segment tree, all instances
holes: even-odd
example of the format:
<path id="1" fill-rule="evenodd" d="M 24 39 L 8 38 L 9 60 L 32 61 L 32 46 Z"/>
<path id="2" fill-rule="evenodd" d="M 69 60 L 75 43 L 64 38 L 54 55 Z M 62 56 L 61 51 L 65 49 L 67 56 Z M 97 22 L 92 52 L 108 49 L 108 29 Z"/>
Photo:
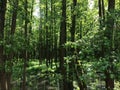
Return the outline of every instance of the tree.
<path id="1" fill-rule="evenodd" d="M 17 0 L 13 0 L 13 6 L 12 11 L 12 15 L 11 28 L 10 26 L 11 29 L 9 37 L 10 38 L 9 43 L 11 46 L 12 47 L 14 48 L 13 44 L 15 43 L 13 41 L 16 28 L 16 21 L 17 17 L 18 5 L 19 1 Z M 8 88 L 7 86 L 8 90 L 12 90 L 11 82 L 11 78 L 12 72 L 13 61 L 12 61 L 14 57 L 14 49 L 11 49 L 9 53 L 8 58 L 9 66 L 8 66 L 10 69 L 7 73 L 6 77 L 7 75 L 7 84 Z"/>
<path id="2" fill-rule="evenodd" d="M 26 86 L 26 71 L 28 58 L 28 48 L 27 50 L 28 44 L 28 1 L 26 0 L 25 1 L 24 7 L 25 11 L 25 18 L 24 29 L 24 33 L 25 43 L 26 41 L 23 54 L 23 57 L 24 55 L 23 60 L 24 64 L 23 67 L 23 79 L 22 86 L 22 90 L 26 90 L 27 89 Z"/>
<path id="3" fill-rule="evenodd" d="M 3 44 L 4 40 L 4 30 L 5 20 L 5 16 L 6 8 L 7 0 L 1 0 L 0 3 L 0 77 L 1 75 L 0 80 L 0 86 L 2 90 L 7 90 L 6 87 L 6 79 L 5 66 L 4 52 L 4 42 Z"/>
<path id="4" fill-rule="evenodd" d="M 73 2 L 73 5 L 71 7 L 71 26 L 70 30 L 71 36 L 71 42 L 74 42 L 75 41 L 75 37 L 76 23 L 76 15 L 75 11 L 76 13 L 75 9 L 76 11 L 77 0 L 73 0 L 72 4 Z M 70 90 L 73 90 L 73 79 L 74 75 L 73 77 L 74 66 L 75 62 L 74 64 L 75 60 L 73 58 L 69 64 L 69 73 L 68 71 L 69 75 L 69 82 L 68 86 Z M 70 50 L 71 53 L 71 56 L 74 55 L 74 48 L 71 48 L 71 52 Z"/>
<path id="5" fill-rule="evenodd" d="M 114 68 L 113 70 L 114 66 L 113 64 L 114 60 L 112 57 L 110 57 L 114 51 L 113 42 L 113 38 L 112 40 L 114 28 L 114 17 L 113 17 L 115 6 L 115 0 L 108 0 L 108 8 L 107 21 L 107 25 L 105 33 L 105 37 L 107 37 L 109 43 L 109 47 L 111 48 L 108 49 L 109 53 L 108 51 L 109 57 L 109 61 L 110 65 L 108 66 L 106 71 L 105 72 L 105 76 L 106 76 L 105 80 L 106 84 L 106 89 L 109 90 L 113 90 L 114 88 L 114 78 L 110 76 L 113 74 L 114 74 Z"/>
<path id="6" fill-rule="evenodd" d="M 62 15 L 61 20 L 60 31 L 60 35 L 59 48 L 60 48 L 59 55 L 60 65 L 60 69 L 62 77 L 62 82 L 63 90 L 68 90 L 66 76 L 66 72 L 64 64 L 65 65 L 64 57 L 66 56 L 66 51 L 64 46 L 66 42 L 66 0 L 62 0 Z"/>
<path id="7" fill-rule="evenodd" d="M 120 7 L 119 0 L 115 2 L 115 0 L 53 0 L 20 0 L 0 0 L 0 90 L 16 90 L 20 89 L 25 90 L 30 89 L 34 90 L 39 89 L 51 89 L 55 90 L 56 88 L 62 90 L 72 90 L 78 88 L 81 90 L 94 89 L 98 89 L 102 90 L 104 87 L 108 90 L 112 90 L 117 88 L 120 78 L 120 74 L 119 70 L 120 64 L 120 48 L 119 43 L 120 35 L 119 31 L 120 27 L 120 14 L 119 16 Z M 34 15 L 35 13 L 39 13 L 39 15 Z M 39 7 L 39 12 L 37 11 Z"/>
<path id="8" fill-rule="evenodd" d="M 100 0 L 98 1 L 99 9 L 99 18 L 100 26 L 100 30 L 102 28 L 105 22 L 105 13 L 104 4 L 104 0 Z"/>

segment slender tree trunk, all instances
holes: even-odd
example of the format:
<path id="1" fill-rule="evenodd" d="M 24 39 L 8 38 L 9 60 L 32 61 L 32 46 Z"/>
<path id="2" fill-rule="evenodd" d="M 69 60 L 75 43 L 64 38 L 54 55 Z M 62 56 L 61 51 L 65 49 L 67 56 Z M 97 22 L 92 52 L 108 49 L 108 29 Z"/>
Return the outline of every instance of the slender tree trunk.
<path id="1" fill-rule="evenodd" d="M 111 15 L 114 13 L 115 5 L 115 0 L 108 0 L 108 10 L 109 14 L 107 14 L 107 25 L 105 33 L 105 35 L 108 39 L 110 43 L 109 45 L 110 49 L 107 50 L 109 50 L 109 54 L 111 57 L 111 55 L 114 50 L 113 46 L 112 48 L 113 39 L 112 41 L 114 26 L 114 17 Z M 109 90 L 113 90 L 114 88 L 114 78 L 111 77 L 111 73 L 112 75 L 114 71 L 113 69 L 114 65 L 113 64 L 113 59 L 110 57 L 109 56 L 109 61 L 110 65 L 108 66 L 106 71 L 105 72 L 105 76 L 106 76 L 105 80 L 106 84 L 106 89 Z"/>
<path id="2" fill-rule="evenodd" d="M 112 44 L 112 37 L 113 33 L 112 35 L 114 29 L 113 25 L 114 27 L 114 18 L 112 16 L 113 11 L 114 13 L 115 5 L 115 0 L 108 0 L 108 10 L 109 14 L 107 14 L 107 25 L 106 30 L 104 36 L 106 36 L 108 39 L 110 43 L 109 45 L 110 49 L 108 49 L 110 53 L 111 52 L 113 51 Z M 111 77 L 111 75 L 113 72 L 113 63 L 112 65 L 113 60 L 110 58 L 109 60 L 110 66 L 107 67 L 107 70 L 105 70 L 105 75 L 106 79 L 105 77 L 106 89 L 109 90 L 113 90 L 114 88 L 114 78 Z M 99 0 L 99 4 L 98 2 L 99 6 L 99 10 L 100 24 L 100 29 L 104 28 L 103 27 L 103 25 L 105 21 L 104 6 L 104 0 Z M 104 51 L 105 52 L 109 52 L 104 50 L 106 49 L 104 48 L 106 47 L 102 46 L 102 51 L 101 56 L 104 57 L 105 55 Z M 111 55 L 111 53 L 108 54 Z"/>
<path id="3" fill-rule="evenodd" d="M 30 22 L 31 20 L 29 28 L 29 34 L 33 33 L 32 32 L 32 26 L 33 14 L 34 2 L 36 1 L 32 0 L 31 2 L 31 6 L 30 15 Z"/>
<path id="4" fill-rule="evenodd" d="M 29 46 L 27 46 L 28 44 L 28 32 L 27 28 L 28 24 L 28 2 L 29 1 L 25 0 L 25 6 L 24 4 L 25 14 L 25 24 L 24 28 L 25 32 L 24 35 L 25 33 L 25 43 L 26 41 L 25 45 L 25 49 L 23 55 L 24 53 L 23 57 L 24 55 L 23 59 L 24 59 L 23 72 L 23 77 L 22 90 L 27 90 L 26 85 L 26 70 L 28 57 L 28 53 L 26 48 Z"/>
<path id="5" fill-rule="evenodd" d="M 64 57 L 66 56 L 66 51 L 64 47 L 64 45 L 66 42 L 66 0 L 62 0 L 62 15 L 60 29 L 60 43 L 59 41 L 60 45 L 59 43 L 60 47 L 59 57 L 60 61 L 60 67 L 62 78 L 62 85 L 61 85 L 63 88 L 63 90 L 69 90 L 67 84 L 68 86 L 67 82 L 66 71 L 64 64 L 65 65 Z"/>
<path id="6" fill-rule="evenodd" d="M 77 3 L 77 0 L 73 0 L 73 4 L 71 10 L 72 10 L 71 13 L 72 17 L 71 15 L 72 22 L 71 29 L 70 28 L 71 38 L 71 42 L 74 42 L 75 40 L 75 33 L 76 19 L 76 14 L 73 12 L 75 12 L 75 8 Z M 74 69 L 73 71 L 74 66 L 75 62 L 74 64 L 74 60 L 73 58 L 69 64 L 69 83 L 68 84 L 69 90 L 73 90 L 73 73 Z M 71 57 L 74 53 L 74 48 L 71 48 Z"/>
<path id="7" fill-rule="evenodd" d="M 49 34 L 49 33 L 48 29 L 49 31 L 48 24 L 48 0 L 46 0 L 45 4 L 46 6 L 45 21 L 46 19 L 45 23 L 46 22 L 45 28 L 46 30 L 46 53 L 45 51 L 46 57 L 46 65 L 49 66 L 49 59 L 50 61 L 49 56 L 49 36 L 48 38 Z"/>
<path id="8" fill-rule="evenodd" d="M 28 45 L 30 45 L 30 41 L 32 34 L 32 28 L 33 18 L 33 14 L 34 2 L 36 1 L 32 0 L 31 2 L 30 13 L 30 19 L 28 32 Z M 32 51 L 28 51 L 28 58 L 32 58 Z"/>
<path id="9" fill-rule="evenodd" d="M 13 46 L 14 32 L 15 34 L 16 24 L 17 13 L 18 5 L 18 0 L 12 2 L 14 3 L 14 4 L 12 16 L 11 27 L 10 40 L 9 41 L 11 45 L 11 47 L 15 48 Z M 14 55 L 14 51 L 12 49 L 8 57 L 8 58 L 10 61 L 9 60 L 10 66 L 9 65 L 10 71 L 7 72 L 7 86 L 8 90 L 12 90 L 11 82 L 12 68 L 12 64 L 13 66 L 12 61 Z"/>
<path id="10" fill-rule="evenodd" d="M 41 5 L 41 1 L 39 1 L 39 9 L 40 15 L 39 19 L 40 17 L 39 24 L 39 48 L 38 46 L 39 52 L 39 63 L 42 63 L 43 55 L 43 43 L 42 42 L 43 38 L 42 40 L 43 35 L 42 28 L 42 24 L 41 11 L 42 13 Z"/>
<path id="11" fill-rule="evenodd" d="M 53 55 L 54 49 L 53 51 L 54 45 L 54 41 L 53 43 L 54 36 L 54 32 L 53 25 L 54 27 L 53 22 L 53 0 L 51 0 L 51 10 L 50 15 L 51 13 L 50 26 L 50 37 L 51 35 L 50 44 L 50 49 L 51 47 L 50 52 L 50 64 L 52 69 L 53 57 L 54 53 Z"/>
<path id="12" fill-rule="evenodd" d="M 3 55 L 4 49 L 3 50 L 4 45 L 3 47 L 4 35 L 4 28 L 5 20 L 5 16 L 6 8 L 7 0 L 0 0 L 0 43 L 1 41 L 0 46 L 0 86 L 1 90 L 7 90 L 6 85 L 6 77 L 5 68 L 5 64 L 4 53 Z"/>
<path id="13" fill-rule="evenodd" d="M 54 14 L 53 17 L 53 23 L 54 27 L 53 25 L 54 31 L 54 57 L 56 65 L 57 68 L 58 56 L 58 37 L 57 33 L 56 35 L 57 31 L 56 18 L 55 19 L 56 15 L 56 8 L 54 4 L 53 9 Z M 54 2 L 55 4 L 55 0 L 53 0 Z"/>
<path id="14" fill-rule="evenodd" d="M 101 3 L 101 0 L 99 0 L 98 4 L 99 6 L 99 16 L 100 28 L 102 25 L 102 19 L 101 21 L 102 17 L 102 12 L 101 5 L 102 7 Z"/>
<path id="15" fill-rule="evenodd" d="M 104 4 L 104 0 L 100 0 L 98 1 L 99 13 L 99 19 L 100 25 L 100 29 L 102 29 L 103 25 L 104 27 L 105 21 L 105 15 Z"/>
<path id="16" fill-rule="evenodd" d="M 104 0 L 102 0 L 102 12 L 103 20 L 103 24 L 105 24 L 105 9 L 104 4 Z"/>

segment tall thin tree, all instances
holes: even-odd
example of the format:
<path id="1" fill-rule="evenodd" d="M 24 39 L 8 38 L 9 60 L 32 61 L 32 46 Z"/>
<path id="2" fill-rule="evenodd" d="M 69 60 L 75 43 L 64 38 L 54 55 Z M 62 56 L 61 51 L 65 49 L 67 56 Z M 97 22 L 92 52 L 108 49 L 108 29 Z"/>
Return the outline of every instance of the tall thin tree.
<path id="1" fill-rule="evenodd" d="M 7 0 L 0 0 L 0 86 L 1 90 L 7 90 L 6 85 L 6 80 L 5 67 L 4 53 L 4 43 L 3 45 L 4 37 L 4 30 L 5 20 L 5 16 L 6 8 Z"/>
<path id="2" fill-rule="evenodd" d="M 27 47 L 28 43 L 28 27 L 27 29 L 28 25 L 28 0 L 25 0 L 24 8 L 25 10 L 25 19 L 24 28 L 25 32 L 24 30 L 25 42 L 26 42 L 25 45 L 24 54 L 23 52 L 24 56 L 23 54 L 24 57 L 23 58 L 24 62 L 23 60 L 24 63 L 23 68 L 23 77 L 22 90 L 27 90 L 26 85 L 26 70 L 28 58 L 28 53 L 27 49 L 28 45 Z"/>
<path id="3" fill-rule="evenodd" d="M 107 53 L 108 51 L 109 59 L 109 64 L 110 62 L 109 66 L 108 66 L 106 71 L 105 72 L 105 76 L 106 76 L 105 80 L 106 84 L 106 89 L 109 90 L 114 90 L 114 78 L 111 77 L 112 74 L 114 74 L 114 68 L 113 70 L 114 66 L 113 61 L 114 61 L 112 57 L 111 59 L 111 55 L 114 50 L 114 49 L 112 46 L 113 41 L 112 43 L 113 40 L 112 40 L 114 28 L 114 19 L 113 15 L 115 7 L 115 0 L 108 0 L 108 10 L 107 19 L 107 23 L 105 33 L 105 38 L 106 36 L 109 42 L 109 47 Z"/>
<path id="4" fill-rule="evenodd" d="M 13 45 L 14 42 L 13 42 L 15 30 L 16 30 L 16 22 L 17 16 L 18 6 L 18 2 L 20 1 L 16 0 L 13 0 L 13 6 L 12 11 L 12 15 L 11 28 L 10 35 L 9 35 L 10 37 L 9 44 L 12 46 L 10 47 L 14 48 Z M 10 64 L 9 65 L 10 70 L 7 72 L 7 86 L 8 90 L 12 90 L 11 82 L 12 70 L 13 63 L 12 60 L 14 57 L 14 52 L 12 48 L 9 54 L 8 57 L 8 59 Z"/>
<path id="5" fill-rule="evenodd" d="M 71 42 L 74 42 L 75 40 L 75 36 L 76 22 L 76 17 L 75 8 L 77 4 L 77 0 L 73 0 L 73 3 L 71 7 L 71 23 L 72 21 L 70 30 L 71 38 Z M 73 73 L 74 69 L 73 71 L 74 66 L 75 62 L 74 64 L 74 60 L 73 58 L 69 64 L 69 83 L 68 84 L 69 90 L 73 90 Z M 74 53 L 74 48 L 71 48 L 71 57 Z"/>
<path id="6" fill-rule="evenodd" d="M 60 67 L 62 78 L 62 82 L 63 90 L 68 90 L 67 84 L 66 73 L 65 66 L 64 65 L 65 63 L 64 58 L 66 55 L 66 51 L 64 45 L 66 42 L 66 0 L 62 0 L 62 15 L 60 29 L 60 40 L 59 45 L 60 49 L 59 54 L 60 63 Z"/>

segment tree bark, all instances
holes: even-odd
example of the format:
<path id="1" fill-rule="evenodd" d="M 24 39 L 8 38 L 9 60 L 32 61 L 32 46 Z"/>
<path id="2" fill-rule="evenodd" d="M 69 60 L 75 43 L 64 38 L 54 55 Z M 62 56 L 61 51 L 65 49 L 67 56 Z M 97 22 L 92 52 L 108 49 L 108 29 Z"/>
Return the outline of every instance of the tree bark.
<path id="1" fill-rule="evenodd" d="M 102 7 L 101 3 L 101 0 L 99 0 L 98 4 L 99 8 L 99 16 L 100 28 L 102 24 L 102 19 L 101 21 L 102 17 L 102 12 L 101 5 Z"/>
<path id="2" fill-rule="evenodd" d="M 45 1 L 46 8 L 44 9 L 46 9 L 45 12 L 45 18 L 46 26 L 45 24 L 46 34 L 46 48 L 45 46 L 46 50 L 45 48 L 46 52 L 45 51 L 46 59 L 46 65 L 49 66 L 50 62 L 50 55 L 48 54 L 50 54 L 49 50 L 50 46 L 49 43 L 50 45 L 50 38 L 49 40 L 50 36 L 49 38 L 49 32 L 48 19 L 48 0 Z"/>
<path id="3" fill-rule="evenodd" d="M 60 40 L 59 45 L 60 49 L 59 54 L 60 63 L 60 67 L 62 78 L 62 85 L 60 86 L 64 87 L 60 89 L 62 90 L 69 90 L 67 85 L 66 72 L 64 64 L 65 65 L 64 57 L 66 56 L 66 51 L 64 47 L 64 45 L 66 42 L 66 0 L 62 0 L 62 15 L 61 19 L 60 32 Z"/>
<path id="4" fill-rule="evenodd" d="M 0 86 L 1 90 L 7 90 L 6 85 L 6 77 L 5 66 L 4 53 L 3 55 L 4 49 L 3 47 L 4 47 L 3 43 L 4 39 L 4 28 L 5 20 L 5 16 L 6 8 L 7 0 L 0 0 Z"/>
<path id="5" fill-rule="evenodd" d="M 13 49 L 14 47 L 13 46 L 14 32 L 15 34 L 16 24 L 17 14 L 18 4 L 18 0 L 14 0 L 16 1 L 13 1 L 13 6 L 14 4 L 12 15 L 11 28 L 10 38 L 9 43 L 10 44 Z M 7 72 L 7 86 L 8 90 L 12 90 L 11 82 L 12 68 L 12 64 L 13 66 L 12 61 L 14 55 L 14 51 L 12 49 L 9 54 L 8 59 L 10 64 L 9 69 L 10 67 L 10 71 Z"/>
<path id="6" fill-rule="evenodd" d="M 42 21 L 41 14 L 42 10 L 41 7 L 39 7 L 40 16 L 39 19 L 40 17 L 39 24 L 39 47 L 38 45 L 39 53 L 39 63 L 41 64 L 42 63 L 43 55 L 43 43 L 40 41 L 44 40 L 42 39 L 43 35 L 42 28 Z M 41 1 L 39 1 L 39 6 L 42 6 L 41 5 Z"/>
<path id="7" fill-rule="evenodd" d="M 25 23 L 24 27 L 25 33 L 24 31 L 25 39 L 25 43 L 26 41 L 25 46 L 24 52 L 23 55 L 24 53 L 23 57 L 24 55 L 23 60 L 24 60 L 23 63 L 24 63 L 23 68 L 23 79 L 22 86 L 22 90 L 27 90 L 26 85 L 26 71 L 28 58 L 28 53 L 27 49 L 28 45 L 28 28 L 27 30 L 28 24 L 28 2 L 29 1 L 25 0 L 25 6 L 24 4 L 25 14 Z"/>
<path id="8" fill-rule="evenodd" d="M 113 35 L 112 37 L 113 33 L 114 27 L 114 17 L 111 15 L 114 13 L 115 5 L 115 0 L 108 0 L 108 13 L 110 14 L 107 14 L 107 26 L 105 31 L 105 35 L 109 41 L 111 43 L 109 45 L 110 49 L 108 49 L 108 52 L 110 56 L 109 57 L 109 61 L 110 65 L 108 66 L 106 71 L 105 72 L 105 76 L 106 76 L 105 80 L 106 84 L 106 89 L 109 90 L 114 90 L 114 78 L 110 76 L 112 75 L 110 74 L 114 74 L 113 71 L 114 73 L 113 67 L 114 67 L 113 63 L 113 59 L 110 57 L 112 53 L 114 50 L 114 48 L 112 46 L 113 40 L 112 39 Z"/>
<path id="9" fill-rule="evenodd" d="M 71 10 L 71 21 L 72 19 L 71 23 L 72 22 L 70 31 L 71 35 L 71 42 L 74 42 L 75 40 L 75 32 L 76 20 L 76 16 L 75 9 L 77 2 L 77 0 L 73 0 L 73 4 Z M 73 86 L 73 73 L 74 69 L 73 71 L 74 66 L 75 62 L 74 64 L 74 60 L 73 58 L 69 64 L 69 83 L 68 84 L 69 90 L 73 90 L 74 89 Z M 71 51 L 71 56 L 74 55 L 74 48 L 71 48 L 70 53 Z"/>
<path id="10" fill-rule="evenodd" d="M 100 0 L 98 1 L 99 13 L 99 19 L 100 25 L 100 29 L 102 29 L 103 25 L 104 27 L 105 19 L 105 15 L 104 4 L 104 0 Z"/>

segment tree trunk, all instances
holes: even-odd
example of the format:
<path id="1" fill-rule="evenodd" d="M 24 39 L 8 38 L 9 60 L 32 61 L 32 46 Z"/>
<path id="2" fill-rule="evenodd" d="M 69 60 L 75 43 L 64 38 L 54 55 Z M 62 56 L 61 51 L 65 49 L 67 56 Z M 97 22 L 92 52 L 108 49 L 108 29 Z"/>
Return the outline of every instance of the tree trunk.
<path id="1" fill-rule="evenodd" d="M 30 45 L 30 39 L 32 35 L 32 28 L 33 18 L 33 14 L 34 2 L 36 1 L 32 0 L 31 0 L 30 9 L 30 17 L 29 21 L 30 20 L 29 25 L 28 29 L 29 27 L 28 32 L 28 45 Z M 32 51 L 28 51 L 28 58 L 32 58 Z"/>
<path id="2" fill-rule="evenodd" d="M 45 23 L 46 22 L 45 28 L 46 30 L 46 48 L 45 46 L 46 50 L 46 53 L 45 51 L 46 57 L 46 65 L 49 66 L 50 62 L 49 49 L 49 45 L 50 47 L 49 43 L 50 39 L 49 41 L 50 36 L 49 38 L 49 33 L 48 20 L 48 0 L 46 0 L 45 4 L 46 6 L 45 21 L 46 19 Z"/>
<path id="3" fill-rule="evenodd" d="M 104 27 L 105 19 L 105 15 L 104 4 L 104 0 L 100 0 L 98 1 L 99 13 L 99 19 L 100 25 L 100 29 L 102 29 L 103 25 Z"/>
<path id="4" fill-rule="evenodd" d="M 114 26 L 114 17 L 111 15 L 114 13 L 115 5 L 115 0 L 108 0 L 108 10 L 109 14 L 107 14 L 107 25 L 105 33 L 105 35 L 109 41 L 110 42 L 109 47 L 111 48 L 107 50 L 110 50 L 108 51 L 110 56 L 111 56 L 112 53 L 110 53 L 114 51 L 114 47 L 112 47 L 113 39 L 112 41 Z M 106 76 L 105 80 L 106 84 L 106 89 L 109 90 L 113 90 L 114 88 L 114 79 L 115 78 L 111 77 L 111 73 L 112 75 L 114 71 L 113 69 L 114 65 L 113 64 L 113 59 L 110 57 L 109 56 L 109 61 L 110 65 L 108 66 L 106 71 L 105 72 L 105 76 Z"/>
<path id="5" fill-rule="evenodd" d="M 114 79 L 110 77 L 112 76 L 109 76 L 112 74 L 110 73 L 106 70 L 105 74 L 106 78 L 105 77 L 106 89 L 109 90 L 114 90 Z"/>
<path id="6" fill-rule="evenodd" d="M 53 17 L 53 23 L 54 27 L 53 25 L 54 31 L 54 58 L 55 60 L 54 61 L 56 62 L 56 66 L 57 68 L 58 56 L 58 51 L 59 53 L 58 48 L 58 35 L 56 35 L 57 31 L 57 30 L 56 26 L 57 27 L 56 20 L 55 16 L 56 18 L 56 8 L 54 4 L 53 9 L 54 14 Z M 53 0 L 54 2 L 55 4 L 55 0 Z"/>
<path id="7" fill-rule="evenodd" d="M 66 42 L 66 0 L 62 0 L 62 15 L 61 19 L 60 32 L 60 40 L 59 44 L 60 42 L 59 46 L 60 48 L 59 55 L 60 63 L 60 67 L 62 78 L 62 83 L 61 87 L 64 87 L 60 89 L 63 90 L 69 90 L 69 89 L 67 85 L 66 71 L 64 64 L 65 65 L 64 57 L 66 56 L 66 51 L 64 47 L 64 45 Z"/>
<path id="8" fill-rule="evenodd" d="M 7 90 L 6 85 L 6 79 L 5 66 L 4 53 L 3 55 L 4 49 L 3 50 L 4 45 L 3 47 L 4 35 L 4 28 L 5 20 L 5 16 L 6 8 L 7 0 L 0 0 L 0 86 L 1 90 Z"/>
<path id="9" fill-rule="evenodd" d="M 12 45 L 10 46 L 14 48 L 13 46 L 14 32 L 15 34 L 16 24 L 17 14 L 18 4 L 18 0 L 12 2 L 14 3 L 14 4 L 12 16 L 11 27 L 10 39 L 9 42 L 11 43 L 8 43 Z M 9 67 L 10 69 L 11 70 L 7 72 L 7 86 L 8 90 L 12 90 L 11 82 L 12 68 L 12 64 L 13 66 L 12 61 L 14 55 L 14 51 L 12 50 L 11 50 L 8 57 L 8 60 L 11 60 L 9 61 L 10 65 Z"/>
<path id="10" fill-rule="evenodd" d="M 25 14 L 25 23 L 24 27 L 25 33 L 24 31 L 25 37 L 25 43 L 26 41 L 25 46 L 24 52 L 23 55 L 24 53 L 23 57 L 24 55 L 23 60 L 24 60 L 23 63 L 24 63 L 23 68 L 23 79 L 22 86 L 22 90 L 27 90 L 26 85 L 26 70 L 28 57 L 28 53 L 26 48 L 28 47 L 28 29 L 27 31 L 28 23 L 28 2 L 29 1 L 25 0 L 25 6 L 24 4 Z"/>
<path id="11" fill-rule="evenodd" d="M 101 4 L 101 0 L 99 0 L 98 4 L 99 6 L 99 16 L 100 28 L 102 25 L 102 19 L 101 21 L 102 17 L 102 13 Z"/>
<path id="12" fill-rule="evenodd" d="M 75 33 L 76 19 L 76 14 L 73 12 L 75 12 L 75 8 L 77 3 L 77 0 L 73 0 L 73 4 L 71 9 L 72 11 L 71 10 L 71 15 L 72 23 L 70 31 L 71 35 L 71 42 L 74 42 L 75 40 Z M 73 58 L 69 64 L 69 81 L 68 86 L 70 89 L 68 90 L 73 90 L 73 73 L 74 69 L 73 71 L 74 66 L 75 62 L 74 64 L 74 60 Z M 70 53 L 71 51 L 71 56 L 74 55 L 74 48 L 71 48 Z"/>
<path id="13" fill-rule="evenodd" d="M 42 21 L 41 14 L 42 10 L 41 7 L 39 7 L 40 16 L 39 19 L 40 17 L 39 24 L 39 44 L 38 48 L 39 52 L 39 63 L 41 64 L 42 63 L 43 55 L 43 46 L 42 39 L 43 35 L 42 28 Z M 41 1 L 39 1 L 39 6 L 42 6 L 41 5 Z"/>

